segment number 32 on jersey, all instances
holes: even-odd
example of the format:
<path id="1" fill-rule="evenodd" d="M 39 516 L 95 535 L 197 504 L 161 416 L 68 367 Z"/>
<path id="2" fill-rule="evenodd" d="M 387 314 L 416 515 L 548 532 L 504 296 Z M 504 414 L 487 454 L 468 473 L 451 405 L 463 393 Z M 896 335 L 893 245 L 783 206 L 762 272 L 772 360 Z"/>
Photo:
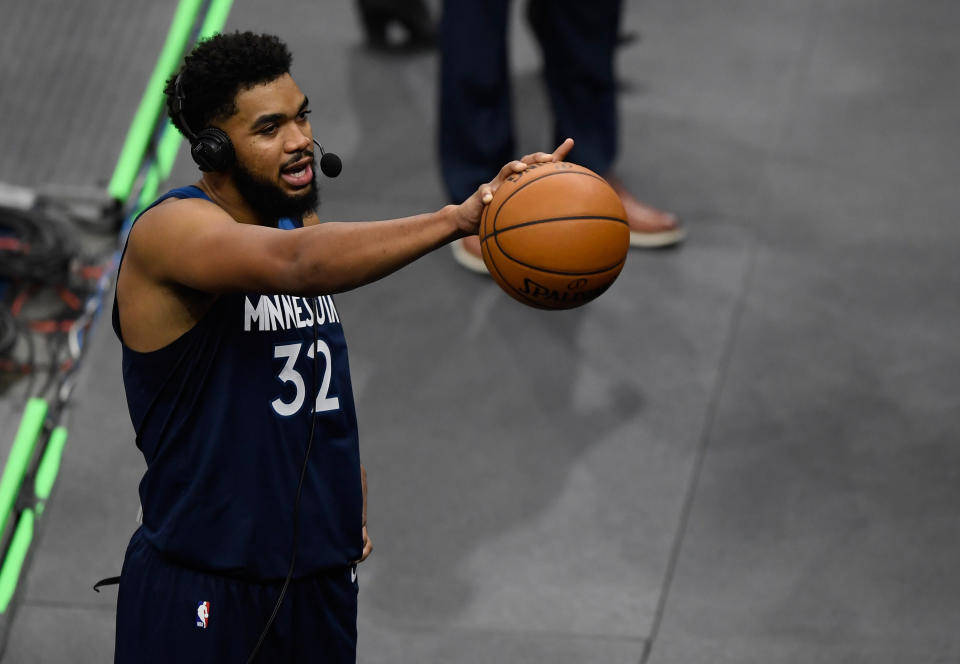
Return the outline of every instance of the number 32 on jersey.
<path id="1" fill-rule="evenodd" d="M 306 397 L 306 386 L 303 376 L 295 367 L 304 343 L 300 342 L 275 346 L 274 351 L 274 359 L 285 359 L 285 364 L 276 377 L 284 383 L 290 383 L 294 386 L 295 392 L 293 399 L 287 403 L 278 397 L 271 402 L 274 411 L 281 416 L 289 416 L 298 412 L 303 405 Z M 335 396 L 328 396 L 332 371 L 331 350 L 324 340 L 318 339 L 313 343 L 308 343 L 305 354 L 312 362 L 317 352 L 324 357 L 323 375 L 315 401 L 314 411 L 318 413 L 336 410 L 340 408 L 339 398 Z"/>

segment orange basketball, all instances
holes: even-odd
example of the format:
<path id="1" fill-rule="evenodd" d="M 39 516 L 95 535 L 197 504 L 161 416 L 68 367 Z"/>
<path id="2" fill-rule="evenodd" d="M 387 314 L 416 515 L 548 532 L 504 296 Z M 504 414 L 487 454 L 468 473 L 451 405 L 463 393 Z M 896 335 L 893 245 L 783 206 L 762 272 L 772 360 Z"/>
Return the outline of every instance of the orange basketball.
<path id="1" fill-rule="evenodd" d="M 612 284 L 623 268 L 629 246 L 629 232 L 624 208 L 618 195 L 605 180 L 587 168 L 569 162 L 551 162 L 532 165 L 522 172 L 511 175 L 498 189 L 482 215 L 479 232 L 483 259 L 490 273 L 503 290 L 524 304 L 543 309 L 567 309 L 577 307 L 598 297 Z"/>

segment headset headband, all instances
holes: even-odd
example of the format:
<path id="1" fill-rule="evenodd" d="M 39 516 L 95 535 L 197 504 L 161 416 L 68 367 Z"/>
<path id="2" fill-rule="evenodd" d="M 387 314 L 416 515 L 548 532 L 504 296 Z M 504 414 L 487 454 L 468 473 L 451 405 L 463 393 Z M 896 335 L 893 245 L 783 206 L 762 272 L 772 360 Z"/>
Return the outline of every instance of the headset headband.
<path id="1" fill-rule="evenodd" d="M 173 115 L 179 120 L 181 125 L 184 129 L 188 139 L 193 143 L 196 139 L 196 135 L 189 126 L 184 114 L 185 98 L 182 89 L 181 81 L 183 73 L 182 71 L 177 74 L 175 81 L 175 96 L 173 100 Z"/>

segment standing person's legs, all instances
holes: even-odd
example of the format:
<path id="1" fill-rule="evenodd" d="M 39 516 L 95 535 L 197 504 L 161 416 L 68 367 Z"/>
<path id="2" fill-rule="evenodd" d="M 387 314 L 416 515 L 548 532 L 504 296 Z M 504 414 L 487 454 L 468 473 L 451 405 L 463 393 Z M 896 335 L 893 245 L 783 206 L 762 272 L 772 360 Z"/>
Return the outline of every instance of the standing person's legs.
<path id="1" fill-rule="evenodd" d="M 439 149 L 442 174 L 450 202 L 459 203 L 466 199 L 513 157 L 514 146 L 507 46 L 509 0 L 444 0 L 439 37 L 441 57 L 439 132 Z M 455 259 L 464 267 L 478 273 L 486 273 L 477 236 L 470 236 L 452 244 Z"/>
<path id="2" fill-rule="evenodd" d="M 440 70 L 439 150 L 443 177 L 451 202 L 462 202 L 513 157 L 513 135 L 507 48 L 507 32 L 509 0 L 445 0 L 443 7 L 440 30 L 441 65 Z"/>
<path id="3" fill-rule="evenodd" d="M 413 51 L 434 47 L 436 38 L 434 22 L 424 0 L 356 0 L 356 5 L 367 40 L 372 47 L 389 51 Z M 390 39 L 392 25 L 400 25 L 407 35 L 401 42 Z"/>
<path id="4" fill-rule="evenodd" d="M 611 172 L 619 144 L 619 136 L 614 59 L 619 37 L 623 0 L 597 0 L 587 3 L 570 0 L 529 0 L 528 19 L 540 43 L 544 58 L 545 78 L 555 117 L 555 143 L 569 136 L 577 140 L 570 159 L 606 177 L 620 196 L 626 210 L 633 246 L 658 247 L 674 245 L 686 236 L 675 215 L 663 212 L 636 199 Z"/>
<path id="5" fill-rule="evenodd" d="M 571 160 L 599 173 L 606 173 L 612 165 L 617 149 L 616 83 L 613 64 L 620 22 L 621 0 L 596 0 L 588 3 L 571 0 L 529 0 L 527 16 L 540 44 L 544 59 L 544 73 L 554 116 L 554 144 L 568 137 L 574 137 L 576 144 L 570 156 Z"/>

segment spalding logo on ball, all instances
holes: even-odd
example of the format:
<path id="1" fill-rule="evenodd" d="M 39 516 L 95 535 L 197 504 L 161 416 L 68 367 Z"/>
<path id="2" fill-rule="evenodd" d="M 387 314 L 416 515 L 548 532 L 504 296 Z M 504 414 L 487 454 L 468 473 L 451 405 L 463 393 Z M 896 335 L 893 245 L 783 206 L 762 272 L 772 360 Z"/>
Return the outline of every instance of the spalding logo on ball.
<path id="1" fill-rule="evenodd" d="M 604 179 L 587 168 L 568 162 L 551 162 L 531 165 L 525 170 L 507 177 L 484 210 L 479 230 L 483 259 L 490 273 L 503 290 L 524 304 L 543 309 L 568 309 L 582 305 L 598 297 L 612 284 L 624 266 L 629 246 L 629 230 L 623 205 L 618 195 Z"/>

